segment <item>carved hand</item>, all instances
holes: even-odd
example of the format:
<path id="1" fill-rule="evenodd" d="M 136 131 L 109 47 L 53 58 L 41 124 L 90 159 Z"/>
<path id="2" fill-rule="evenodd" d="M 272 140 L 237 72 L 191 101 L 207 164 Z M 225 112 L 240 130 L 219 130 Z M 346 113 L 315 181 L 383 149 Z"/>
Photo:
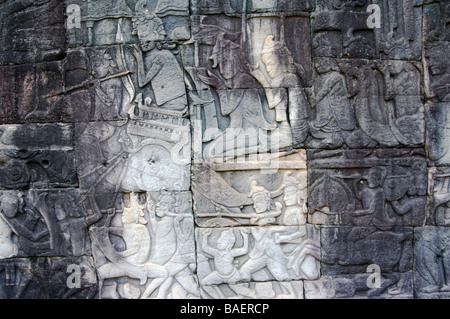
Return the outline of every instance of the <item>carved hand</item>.
<path id="1" fill-rule="evenodd" d="M 202 74 L 197 73 L 197 75 L 201 81 L 208 85 L 209 85 L 218 89 L 225 89 L 225 85 L 223 83 L 220 78 L 219 78 L 215 75 L 209 71 L 208 72 L 208 76 L 200 75 Z"/>

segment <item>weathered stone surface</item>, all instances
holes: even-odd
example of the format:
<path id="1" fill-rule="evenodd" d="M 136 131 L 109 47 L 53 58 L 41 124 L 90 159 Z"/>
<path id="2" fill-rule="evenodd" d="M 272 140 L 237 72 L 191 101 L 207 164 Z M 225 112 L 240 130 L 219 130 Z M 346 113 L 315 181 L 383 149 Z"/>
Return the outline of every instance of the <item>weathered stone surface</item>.
<path id="1" fill-rule="evenodd" d="M 303 281 L 291 281 L 285 282 L 270 281 L 266 282 L 255 282 L 231 284 L 223 284 L 212 286 L 201 286 L 201 296 L 205 299 L 304 299 L 303 286 L 304 286 Z"/>
<path id="2" fill-rule="evenodd" d="M 197 256 L 197 273 L 201 286 L 219 285 L 225 283 L 232 285 L 242 282 L 289 281 L 303 279 L 317 279 L 320 275 L 320 267 L 319 263 L 320 253 L 319 243 L 320 237 L 319 230 L 311 226 L 268 226 L 263 227 L 203 228 L 196 228 Z"/>
<path id="3" fill-rule="evenodd" d="M 306 153 L 301 151 L 290 154 L 279 154 L 262 156 L 258 158 L 249 158 L 215 165 L 203 164 L 194 164 L 192 171 L 192 187 L 194 202 L 194 212 L 197 225 L 204 227 L 220 227 L 246 225 L 256 225 L 260 226 L 277 225 L 293 226 L 306 224 L 307 204 L 307 184 Z"/>
<path id="4" fill-rule="evenodd" d="M 448 275 L 450 270 L 449 250 L 450 228 L 446 227 L 424 227 L 422 228 L 416 228 L 414 234 L 414 250 L 415 254 L 414 263 L 415 268 L 414 277 L 414 287 L 415 293 L 418 298 L 435 299 L 449 298 L 450 292 Z"/>
<path id="5" fill-rule="evenodd" d="M 188 190 L 190 182 L 190 148 L 189 123 L 176 112 L 169 113 L 153 109 L 146 112 L 152 116 L 153 120 L 133 120 L 125 121 L 82 123 L 77 124 L 77 140 L 76 144 L 77 156 L 77 167 L 81 188 L 99 193 L 125 191 L 131 191 Z"/>
<path id="6" fill-rule="evenodd" d="M 191 9 L 194 14 L 217 14 L 221 13 L 234 14 L 244 13 L 275 12 L 306 11 L 310 11 L 314 8 L 315 0 L 236 0 L 226 0 L 222 1 L 216 0 L 193 0 L 191 3 Z"/>
<path id="7" fill-rule="evenodd" d="M 9 1 L 3 1 L 0 5 L 0 26 L 1 34 L 0 65 L 12 63 L 18 64 L 57 60 L 64 58 L 65 47 L 64 2 L 56 0 L 37 1 L 26 0 L 21 2 Z"/>
<path id="8" fill-rule="evenodd" d="M 357 298 L 448 298 L 449 149 L 449 3 L 435 0 L 129 0 L 0 0 L 0 298 L 212 299 Z"/>
<path id="9" fill-rule="evenodd" d="M 427 72 L 425 77 L 426 81 L 426 87 L 427 97 L 437 102 L 446 102 L 450 101 L 449 89 L 450 67 L 448 60 L 441 57 L 448 56 L 450 52 L 450 42 L 427 42 L 425 45 L 425 64 Z"/>
<path id="10" fill-rule="evenodd" d="M 83 198 L 77 189 L 63 189 L 59 190 L 30 190 L 25 193 L 18 191 L 2 191 L 0 196 L 1 216 L 0 221 L 3 239 L 0 254 L 0 258 L 43 256 L 76 256 L 91 255 L 90 243 L 88 235 L 88 227 L 97 222 L 103 217 L 101 212 L 95 205 L 95 209 L 88 209 L 87 204 L 93 200 L 87 197 Z"/>
<path id="11" fill-rule="evenodd" d="M 99 1 L 90 1 L 72 0 L 66 1 L 68 20 L 67 35 L 70 46 L 110 45 L 115 44 L 136 43 L 138 32 L 134 27 L 135 23 L 139 21 L 138 12 L 152 19 L 155 17 L 157 21 L 155 25 L 164 24 L 165 32 L 164 37 L 157 41 L 172 41 L 187 40 L 190 38 L 189 13 L 189 0 L 183 0 L 172 1 L 162 0 L 140 1 L 135 0 L 129 1 L 122 0 L 118 1 L 105 0 Z"/>
<path id="12" fill-rule="evenodd" d="M 364 1 L 328 0 L 326 1 L 317 1 L 317 7 L 313 14 L 313 56 L 361 58 L 373 58 L 411 60 L 420 61 L 422 46 L 422 10 L 421 1 L 410 1 L 406 3 L 402 0 L 386 1 Z M 368 21 L 373 22 L 375 12 L 379 12 L 379 27 L 371 26 Z M 377 5 L 377 9 L 370 8 L 371 3 Z"/>
<path id="13" fill-rule="evenodd" d="M 449 5 L 446 1 L 439 1 L 425 0 L 424 3 L 423 15 L 424 17 L 424 37 L 426 41 L 450 41 L 450 36 L 448 22 L 450 18 L 450 14 Z"/>
<path id="14" fill-rule="evenodd" d="M 347 275 L 322 276 L 319 280 L 313 281 L 304 281 L 305 293 L 305 299 L 409 299 L 414 298 L 413 287 L 413 272 L 380 274 L 380 288 L 370 288 L 371 278 L 371 272 L 366 273 Z"/>
<path id="15" fill-rule="evenodd" d="M 431 225 L 446 226 L 450 225 L 450 168 L 446 167 L 437 167 L 429 169 L 429 193 L 431 197 L 428 207 L 429 210 L 427 218 L 427 224 Z"/>
<path id="16" fill-rule="evenodd" d="M 64 258 L 52 257 L 40 257 L 36 258 L 16 258 L 0 261 L 0 299 L 91 299 L 97 297 L 97 281 L 92 258 L 88 257 L 69 257 Z M 76 287 L 72 287 L 71 284 L 75 285 L 75 280 L 69 277 L 73 274 L 73 269 L 77 270 L 77 278 Z"/>
<path id="17" fill-rule="evenodd" d="M 321 270 L 323 275 L 363 274 L 367 272 L 368 266 L 375 265 L 379 266 L 381 273 L 385 276 L 390 276 L 393 283 L 398 280 L 398 273 L 402 273 L 411 272 L 413 265 L 413 228 L 409 227 L 393 227 L 389 228 L 375 227 L 363 227 L 359 226 L 355 227 L 344 227 L 328 226 L 326 227 L 321 227 Z"/>
<path id="18" fill-rule="evenodd" d="M 308 222 L 316 224 L 337 225 L 372 226 L 389 229 L 395 226 L 422 226 L 425 222 L 427 199 L 427 168 L 423 150 L 380 149 L 372 151 L 368 150 L 334 151 L 309 151 L 308 156 L 309 181 L 310 185 L 308 198 L 309 206 L 309 213 Z"/>
<path id="19" fill-rule="evenodd" d="M 111 298 L 119 297 L 130 298 L 120 293 L 120 286 L 126 284 L 125 292 L 131 294 L 137 298 L 149 298 L 156 294 L 158 298 L 167 298 L 171 290 L 185 289 L 185 294 L 199 296 L 198 286 L 194 276 L 196 265 L 194 235 L 194 226 L 189 193 L 123 193 L 122 198 L 122 211 L 112 209 L 108 211 L 110 215 L 103 225 L 91 228 L 90 233 L 93 244 L 93 255 L 99 279 L 100 297 Z"/>
<path id="20" fill-rule="evenodd" d="M 450 103 L 429 103 L 426 108 L 427 126 L 427 145 L 428 157 L 431 162 L 436 165 L 450 165 L 450 154 L 449 150 L 450 142 Z"/>
<path id="21" fill-rule="evenodd" d="M 326 58 L 316 58 L 314 62 L 316 73 L 312 90 L 305 90 L 308 103 L 298 103 L 305 106 L 299 108 L 304 116 L 304 120 L 308 125 L 296 139 L 295 144 L 319 149 L 348 148 L 362 148 L 380 146 L 407 146 L 422 145 L 424 141 L 424 133 L 425 129 L 422 82 L 420 78 L 421 66 L 414 62 L 394 61 L 345 60 Z"/>

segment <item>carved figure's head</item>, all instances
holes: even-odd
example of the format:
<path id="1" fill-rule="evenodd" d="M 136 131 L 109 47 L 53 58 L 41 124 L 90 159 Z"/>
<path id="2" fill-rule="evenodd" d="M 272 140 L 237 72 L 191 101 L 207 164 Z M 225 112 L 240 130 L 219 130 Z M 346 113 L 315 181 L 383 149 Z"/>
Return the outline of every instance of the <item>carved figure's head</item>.
<path id="1" fill-rule="evenodd" d="M 5 193 L 0 196 L 0 212 L 1 212 L 6 216 L 11 218 L 15 217 L 18 212 L 23 212 L 24 205 L 23 194 L 19 193 L 17 196 L 12 194 L 6 193 Z"/>
<path id="2" fill-rule="evenodd" d="M 274 41 L 273 35 L 269 35 L 265 39 L 261 56 L 262 60 L 266 67 L 266 71 L 270 78 L 274 79 L 282 76 L 287 73 L 296 73 L 296 69 L 295 65 L 294 60 L 291 53 L 287 47 L 283 43 L 278 41 Z"/>
<path id="3" fill-rule="evenodd" d="M 149 51 L 155 47 L 155 42 L 160 42 L 165 40 L 167 35 L 162 20 L 154 14 L 144 10 L 145 11 L 140 11 L 135 14 L 132 20 L 133 24 L 133 30 L 132 34 L 137 35 L 139 39 L 141 44 L 141 48 L 144 52 Z"/>
<path id="4" fill-rule="evenodd" d="M 166 216 L 166 213 L 170 212 L 175 213 L 174 208 L 175 200 L 171 195 L 167 194 L 166 195 L 162 195 L 160 199 L 156 205 L 156 214 L 158 217 L 162 217 Z"/>
<path id="5" fill-rule="evenodd" d="M 254 207 L 256 213 L 262 213 L 267 211 L 271 209 L 272 203 L 270 192 L 262 186 L 258 186 L 257 181 L 252 181 L 250 185 L 250 194 L 253 201 L 253 209 Z"/>
<path id="6" fill-rule="evenodd" d="M 234 245 L 236 241 L 236 237 L 233 231 L 231 229 L 229 230 L 222 231 L 220 236 L 218 240 L 217 247 L 219 249 L 223 249 L 221 250 L 227 249 L 231 249 Z"/>

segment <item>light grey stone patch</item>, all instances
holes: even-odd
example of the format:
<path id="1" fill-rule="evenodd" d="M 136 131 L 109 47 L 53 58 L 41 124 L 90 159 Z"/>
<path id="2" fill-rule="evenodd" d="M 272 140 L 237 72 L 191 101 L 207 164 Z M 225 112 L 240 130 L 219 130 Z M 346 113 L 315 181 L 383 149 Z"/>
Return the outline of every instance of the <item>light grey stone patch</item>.
<path id="1" fill-rule="evenodd" d="M 347 275 L 335 275 L 331 276 L 325 275 L 315 281 L 304 281 L 305 299 L 410 299 L 414 298 L 413 287 L 413 271 L 402 273 L 396 273 L 380 274 L 379 280 L 380 288 L 369 287 L 372 273 L 366 273 Z"/>
<path id="2" fill-rule="evenodd" d="M 255 282 L 231 284 L 222 284 L 211 286 L 201 286 L 201 296 L 205 299 L 304 299 L 303 286 L 304 286 L 303 281 L 290 281 L 286 282 L 270 281 L 265 282 Z"/>
<path id="3" fill-rule="evenodd" d="M 434 167 L 429 169 L 429 193 L 430 197 L 428 206 L 427 225 L 446 226 L 450 225 L 450 177 L 450 168 L 446 167 Z"/>
<path id="4" fill-rule="evenodd" d="M 449 278 L 450 264 L 448 247 L 450 240 L 450 228 L 446 227 L 428 227 L 416 228 L 414 232 L 414 289 L 416 297 L 426 299 L 436 299 L 449 298 L 450 294 Z"/>
<path id="5" fill-rule="evenodd" d="M 210 228 L 196 228 L 197 254 L 197 273 L 201 286 L 219 285 L 224 283 L 233 284 L 244 282 L 264 282 L 276 280 L 282 282 L 303 279 L 316 279 L 320 277 L 320 264 L 319 231 L 311 226 L 269 226 L 265 227 L 256 227 Z"/>
<path id="6" fill-rule="evenodd" d="M 196 268 L 194 233 L 194 227 L 191 204 L 190 193 L 124 193 L 122 200 L 122 210 L 110 210 L 110 216 L 102 226 L 92 227 L 90 233 L 93 245 L 92 249 L 99 280 L 100 295 L 103 295 L 103 287 L 106 286 L 105 295 L 111 297 L 110 286 L 129 281 L 138 284 L 128 287 L 140 298 L 150 298 L 157 294 L 157 298 L 167 298 L 170 289 L 176 282 L 188 292 L 192 294 L 197 288 L 194 275 Z"/>
<path id="7" fill-rule="evenodd" d="M 420 226 L 425 224 L 427 201 L 427 167 L 423 150 L 395 149 L 380 149 L 376 150 L 320 151 L 312 151 L 308 152 L 309 204 L 309 210 L 308 223 L 334 225 L 374 226 L 389 229 L 394 226 Z"/>
<path id="8" fill-rule="evenodd" d="M 305 151 L 296 151 L 289 153 L 268 154 L 239 159 L 235 161 L 212 165 L 208 164 L 193 164 L 192 171 L 192 187 L 194 202 L 195 223 L 201 227 L 221 227 L 245 225 L 256 225 L 260 226 L 273 225 L 285 225 L 290 226 L 306 224 L 307 204 L 307 185 L 306 156 Z"/>

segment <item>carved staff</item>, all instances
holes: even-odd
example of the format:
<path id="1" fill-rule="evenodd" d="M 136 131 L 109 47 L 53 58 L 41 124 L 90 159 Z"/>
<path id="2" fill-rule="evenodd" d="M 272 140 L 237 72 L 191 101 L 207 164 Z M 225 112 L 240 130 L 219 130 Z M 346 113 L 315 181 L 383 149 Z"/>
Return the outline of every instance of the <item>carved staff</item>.
<path id="1" fill-rule="evenodd" d="M 128 71 L 124 71 L 126 72 L 121 72 L 104 78 L 86 81 L 78 85 L 72 87 L 61 92 L 45 96 L 45 98 L 51 98 L 56 96 L 63 95 L 67 93 L 81 89 L 82 89 L 88 86 L 93 85 L 98 82 L 102 82 L 121 77 L 128 76 L 134 72 Z"/>
<path id="2" fill-rule="evenodd" d="M 121 28 L 122 21 L 122 17 L 118 23 L 118 29 L 116 37 L 116 42 L 120 44 L 119 48 L 120 52 L 120 59 L 116 62 L 118 62 L 119 69 L 124 70 L 126 70 L 126 63 L 123 46 L 124 42 L 125 42 Z M 129 95 L 128 105 L 131 105 L 135 97 L 136 90 L 132 81 L 130 74 L 125 75 L 127 76 L 121 78 L 123 84 L 127 91 Z"/>

